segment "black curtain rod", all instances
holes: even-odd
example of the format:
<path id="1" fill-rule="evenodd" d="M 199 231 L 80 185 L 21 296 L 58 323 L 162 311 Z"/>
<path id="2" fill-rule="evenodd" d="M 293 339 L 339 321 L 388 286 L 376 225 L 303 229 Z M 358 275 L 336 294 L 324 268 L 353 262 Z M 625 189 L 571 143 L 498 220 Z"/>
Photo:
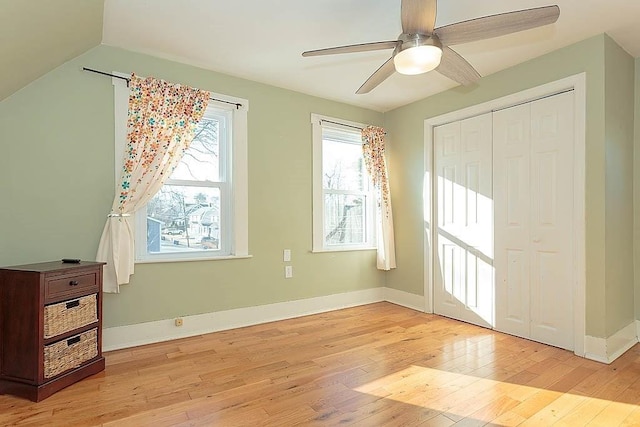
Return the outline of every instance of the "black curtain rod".
<path id="1" fill-rule="evenodd" d="M 334 124 L 342 126 L 356 129 L 360 130 L 364 130 L 363 129 L 362 127 L 355 126 L 337 122 L 332 121 L 323 119 L 319 120 L 322 122 Z"/>
<path id="2" fill-rule="evenodd" d="M 357 129 L 362 131 L 364 128 L 347 124 L 336 122 L 324 119 L 320 119 L 320 122 L 322 122 L 334 124 L 341 126 Z M 384 132 L 385 135 L 388 133 Z"/>
<path id="3" fill-rule="evenodd" d="M 99 74 L 116 78 L 127 81 L 126 82 L 128 87 L 130 80 L 130 78 L 125 77 L 116 75 L 98 70 L 93 69 L 85 67 L 82 67 L 83 71 L 86 71 Z M 235 105 L 238 110 L 242 106 L 242 104 L 228 101 L 216 98 L 211 97 L 208 99 L 215 101 L 224 103 L 232 105 Z"/>

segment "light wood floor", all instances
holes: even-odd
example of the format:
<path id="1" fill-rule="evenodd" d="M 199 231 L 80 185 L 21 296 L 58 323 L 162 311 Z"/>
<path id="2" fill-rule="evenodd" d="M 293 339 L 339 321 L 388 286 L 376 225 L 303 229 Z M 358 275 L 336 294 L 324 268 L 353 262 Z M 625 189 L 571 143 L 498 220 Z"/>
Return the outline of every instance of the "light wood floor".
<path id="1" fill-rule="evenodd" d="M 433 315 L 426 315 L 385 302 L 339 311 L 107 353 L 107 371 L 73 385 L 38 404 L 9 396 L 0 396 L 0 425 L 60 426 L 83 425 L 128 426 L 289 426 L 293 425 L 428 426 L 549 426 L 599 426 L 640 425 L 640 346 L 636 346 L 609 366 L 576 357 L 572 353 Z"/>

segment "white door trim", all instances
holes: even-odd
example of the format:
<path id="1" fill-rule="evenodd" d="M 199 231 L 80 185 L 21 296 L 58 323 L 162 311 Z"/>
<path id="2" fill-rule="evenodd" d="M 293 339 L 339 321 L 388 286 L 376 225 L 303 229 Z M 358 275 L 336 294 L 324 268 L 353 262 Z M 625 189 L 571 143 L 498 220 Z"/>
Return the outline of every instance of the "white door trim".
<path id="1" fill-rule="evenodd" d="M 425 120 L 424 124 L 425 154 L 425 171 L 423 183 L 424 217 L 425 234 L 424 239 L 424 291 L 426 312 L 433 312 L 433 280 L 434 252 L 431 247 L 434 240 L 434 229 L 431 225 L 431 220 L 434 216 L 435 204 L 432 199 L 434 192 L 434 181 L 431 175 L 434 168 L 433 137 L 433 128 L 437 126 L 542 98 L 573 89 L 575 106 L 574 111 L 574 185 L 573 216 L 574 230 L 573 281 L 574 325 L 574 353 L 579 356 L 585 356 L 586 314 L 586 277 L 585 208 L 585 184 L 586 102 L 586 73 L 580 73 L 569 77 L 497 99 Z"/>

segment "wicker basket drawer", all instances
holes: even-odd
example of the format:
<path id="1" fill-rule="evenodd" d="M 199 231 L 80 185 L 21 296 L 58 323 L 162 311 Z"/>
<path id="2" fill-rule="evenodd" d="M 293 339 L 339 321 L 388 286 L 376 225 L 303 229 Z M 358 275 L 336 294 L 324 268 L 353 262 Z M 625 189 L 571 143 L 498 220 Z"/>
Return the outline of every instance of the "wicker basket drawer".
<path id="1" fill-rule="evenodd" d="M 95 322 L 98 320 L 97 305 L 97 295 L 94 294 L 72 300 L 50 305 L 44 307 L 44 338 L 50 338 Z"/>
<path id="2" fill-rule="evenodd" d="M 48 379 L 66 371 L 73 369 L 94 358 L 98 355 L 98 338 L 97 327 L 83 333 L 44 347 L 44 378 Z"/>

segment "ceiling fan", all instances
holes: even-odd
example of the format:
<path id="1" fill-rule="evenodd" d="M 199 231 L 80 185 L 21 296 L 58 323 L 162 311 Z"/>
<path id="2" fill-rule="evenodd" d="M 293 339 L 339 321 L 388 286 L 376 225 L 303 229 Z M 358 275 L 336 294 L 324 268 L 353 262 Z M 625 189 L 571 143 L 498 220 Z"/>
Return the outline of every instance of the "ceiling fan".
<path id="1" fill-rule="evenodd" d="M 482 17 L 435 28 L 437 0 L 401 0 L 401 16 L 402 32 L 397 40 L 357 44 L 302 52 L 303 57 L 348 53 L 390 49 L 394 49 L 391 58 L 369 77 L 356 93 L 363 94 L 370 92 L 396 71 L 402 74 L 412 75 L 425 73 L 434 69 L 443 75 L 463 85 L 468 85 L 477 81 L 481 77 L 474 67 L 449 46 L 491 38 L 555 23 L 560 15 L 560 8 L 556 5 L 521 10 Z"/>

